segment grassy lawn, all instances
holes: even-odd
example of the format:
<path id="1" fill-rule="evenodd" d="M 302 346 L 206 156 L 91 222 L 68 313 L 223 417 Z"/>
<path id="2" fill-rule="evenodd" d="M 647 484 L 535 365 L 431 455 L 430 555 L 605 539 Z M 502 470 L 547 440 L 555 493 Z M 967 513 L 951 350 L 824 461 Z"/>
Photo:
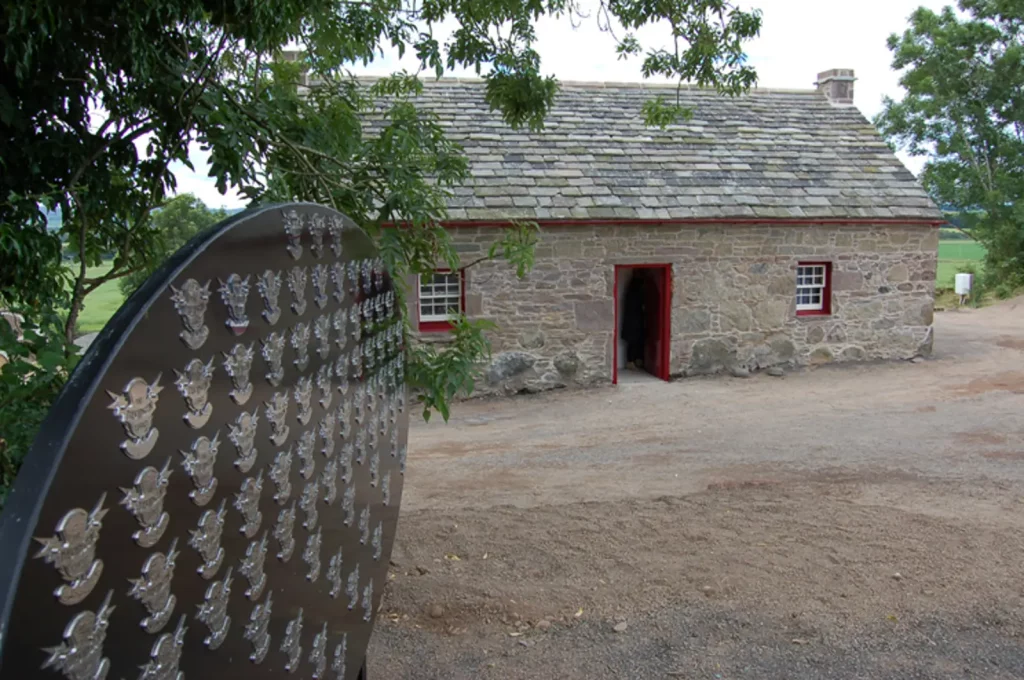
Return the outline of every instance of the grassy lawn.
<path id="1" fill-rule="evenodd" d="M 972 264 L 980 268 L 985 254 L 985 248 L 979 243 L 973 241 L 957 240 L 940 241 L 938 252 L 937 288 L 952 288 L 954 284 L 954 275 L 960 271 L 964 265 Z"/>
<path id="2" fill-rule="evenodd" d="M 118 280 L 105 283 L 86 297 L 79 320 L 79 328 L 82 333 L 88 333 L 100 331 L 106 323 L 121 305 L 124 299 L 119 288 Z M 88 276 L 92 277 L 101 276 L 111 270 L 112 263 L 108 262 L 96 267 L 88 268 Z"/>

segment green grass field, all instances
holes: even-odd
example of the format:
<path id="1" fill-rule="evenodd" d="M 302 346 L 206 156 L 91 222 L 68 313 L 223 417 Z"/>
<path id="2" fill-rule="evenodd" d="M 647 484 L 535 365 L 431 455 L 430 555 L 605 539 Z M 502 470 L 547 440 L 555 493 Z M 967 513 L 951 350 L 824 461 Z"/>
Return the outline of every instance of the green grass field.
<path id="1" fill-rule="evenodd" d="M 82 333 L 90 333 L 100 331 L 106 323 L 121 305 L 124 299 L 119 288 L 118 280 L 105 283 L 86 297 L 79 319 L 79 328 Z M 101 276 L 110 271 L 113 263 L 107 262 L 97 267 L 89 267 L 88 272 L 89 277 Z"/>
<path id="2" fill-rule="evenodd" d="M 961 271 L 964 265 L 972 265 L 980 269 L 986 252 L 984 246 L 977 242 L 961 240 L 940 241 L 938 252 L 937 288 L 952 288 L 954 284 L 954 275 Z"/>

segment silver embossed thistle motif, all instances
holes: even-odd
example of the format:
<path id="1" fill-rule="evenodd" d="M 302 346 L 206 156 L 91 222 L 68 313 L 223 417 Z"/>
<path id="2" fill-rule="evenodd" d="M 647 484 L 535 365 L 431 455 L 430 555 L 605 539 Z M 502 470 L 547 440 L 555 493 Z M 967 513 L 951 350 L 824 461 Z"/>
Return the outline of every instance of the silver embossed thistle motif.
<path id="1" fill-rule="evenodd" d="M 279 297 L 281 288 L 281 274 L 270 270 L 266 270 L 257 278 L 257 289 L 260 295 L 264 305 L 264 310 L 260 313 L 268 324 L 273 325 L 279 320 L 281 312 L 279 301 Z"/>
<path id="2" fill-rule="evenodd" d="M 245 309 L 250 287 L 248 274 L 244 279 L 237 274 L 231 273 L 226 281 L 220 280 L 221 285 L 219 289 L 222 299 L 228 310 L 228 318 L 225 323 L 228 329 L 236 335 L 241 335 L 248 327 L 249 323 Z"/>
<path id="3" fill-rule="evenodd" d="M 224 359 L 223 365 L 228 375 L 231 379 L 233 389 L 228 394 L 236 405 L 244 405 L 252 395 L 253 387 L 250 378 L 251 367 L 254 356 L 254 343 L 250 343 L 248 347 L 238 342 L 229 353 L 223 353 Z"/>
<path id="4" fill-rule="evenodd" d="M 148 613 L 139 625 L 148 633 L 157 633 L 166 625 L 172 615 L 177 600 L 171 591 L 171 582 L 173 578 L 178 553 L 176 549 L 177 539 L 175 538 L 166 554 L 159 552 L 152 553 L 143 564 L 141 577 L 130 580 L 132 586 L 129 595 L 139 601 Z"/>
<path id="5" fill-rule="evenodd" d="M 276 502 L 280 505 L 284 505 L 288 500 L 291 494 L 292 488 L 290 477 L 293 461 L 292 449 L 290 447 L 288 450 L 279 452 L 276 456 L 271 466 L 270 471 L 268 476 L 275 485 L 276 491 L 273 497 Z"/>
<path id="6" fill-rule="evenodd" d="M 249 657 L 252 662 L 260 664 L 265 658 L 270 646 L 269 624 L 272 613 L 272 593 L 268 593 L 265 603 L 255 605 L 250 615 L 249 621 L 245 627 L 243 637 L 252 643 L 253 650 Z"/>
<path id="7" fill-rule="evenodd" d="M 96 558 L 96 548 L 103 519 L 109 510 L 102 508 L 107 494 L 102 494 L 91 513 L 79 507 L 67 512 L 58 523 L 54 537 L 34 539 L 42 546 L 34 557 L 43 559 L 46 563 L 54 565 L 65 583 L 55 589 L 54 594 L 62 605 L 75 605 L 84 600 L 94 589 L 103 571 L 103 561 Z"/>
<path id="8" fill-rule="evenodd" d="M 113 399 L 113 403 L 108 406 L 122 423 L 128 439 L 121 443 L 120 447 L 132 460 L 140 460 L 151 452 L 156 443 L 159 433 L 152 425 L 159 394 L 164 389 L 159 384 L 160 375 L 150 384 L 137 377 L 130 380 L 120 395 L 108 390 L 107 394 Z"/>
<path id="9" fill-rule="evenodd" d="M 312 430 L 306 430 L 300 437 L 296 449 L 296 454 L 300 462 L 300 475 L 307 480 L 311 479 L 315 471 L 315 467 L 314 450 L 316 433 Z"/>
<path id="10" fill-rule="evenodd" d="M 310 480 L 305 486 L 299 502 L 299 507 L 304 511 L 306 518 L 303 523 L 304 527 L 311 531 L 316 528 L 318 520 L 318 512 L 317 503 L 319 499 L 320 485 L 318 480 Z"/>
<path id="11" fill-rule="evenodd" d="M 335 599 L 341 594 L 343 582 L 343 551 L 340 546 L 337 551 L 330 559 L 327 572 L 327 579 L 330 585 L 329 595 Z"/>
<path id="12" fill-rule="evenodd" d="M 325 314 L 315 320 L 313 326 L 313 334 L 317 342 L 317 350 L 318 356 L 322 359 L 326 359 L 330 351 L 330 341 L 331 317 Z"/>
<path id="13" fill-rule="evenodd" d="M 305 312 L 307 304 L 305 297 L 307 274 L 306 268 L 295 266 L 290 269 L 288 273 L 288 284 L 292 299 L 291 307 L 294 313 L 301 316 Z"/>
<path id="14" fill-rule="evenodd" d="M 345 298 L 345 291 L 346 285 L 345 280 L 346 274 L 345 263 L 338 261 L 330 264 L 330 276 L 333 287 L 333 296 L 337 302 L 342 302 Z"/>
<path id="15" fill-rule="evenodd" d="M 343 250 L 342 236 L 345 227 L 343 218 L 333 214 L 329 219 L 328 228 L 331 238 L 331 248 L 336 257 L 341 257 Z"/>
<path id="16" fill-rule="evenodd" d="M 323 264 L 318 264 L 313 267 L 311 277 L 314 290 L 314 302 L 318 308 L 323 309 L 327 304 L 329 300 L 328 285 L 329 274 L 327 265 Z"/>
<path id="17" fill-rule="evenodd" d="M 335 459 L 327 462 L 321 475 L 321 483 L 324 488 L 324 502 L 328 505 L 333 505 L 337 497 L 338 461 Z"/>
<path id="18" fill-rule="evenodd" d="M 367 259 L 361 260 L 360 271 L 362 283 L 362 290 L 364 295 L 367 296 L 372 295 L 374 284 L 372 273 L 372 262 Z"/>
<path id="19" fill-rule="evenodd" d="M 135 478 L 133 487 L 120 489 L 125 496 L 121 502 L 138 521 L 140 529 L 131 535 L 139 546 L 146 548 L 153 547 L 161 538 L 169 523 L 169 515 L 162 510 L 171 473 L 170 466 L 172 459 L 168 458 L 163 468 L 159 471 L 151 466 L 144 467 Z"/>
<path id="20" fill-rule="evenodd" d="M 260 540 L 251 542 L 248 547 L 245 556 L 242 560 L 239 572 L 247 579 L 249 586 L 244 593 L 250 600 L 257 600 L 262 593 L 266 583 L 266 576 L 264 569 L 266 554 L 268 546 L 268 532 L 265 531 Z"/>
<path id="21" fill-rule="evenodd" d="M 346 659 L 347 655 L 347 633 L 344 633 L 341 641 L 335 648 L 331 665 L 331 670 L 335 672 L 339 680 L 343 680 L 346 676 L 347 663 Z"/>
<path id="22" fill-rule="evenodd" d="M 180 288 L 171 287 L 171 300 L 182 321 L 184 328 L 178 336 L 190 350 L 197 350 L 204 344 L 209 335 L 209 328 L 203 323 L 210 296 L 210 280 L 205 284 L 200 284 L 194 279 L 187 279 Z"/>
<path id="23" fill-rule="evenodd" d="M 110 590 L 97 612 L 84 611 L 77 614 L 64 629 L 62 642 L 55 646 L 42 650 L 49 655 L 42 665 L 42 669 L 52 669 L 62 674 L 68 680 L 105 680 L 109 671 L 110 662 L 103 654 L 103 649 L 109 624 L 109 619 L 114 607 L 110 604 L 114 591 Z"/>
<path id="24" fill-rule="evenodd" d="M 175 385 L 185 399 L 188 410 L 183 416 L 183 420 L 194 429 L 198 429 L 204 426 L 212 414 L 212 406 L 208 400 L 208 394 L 212 379 L 214 367 L 214 359 L 205 364 L 197 359 L 192 359 L 186 366 L 184 372 L 174 371 L 177 377 Z"/>
<path id="25" fill-rule="evenodd" d="M 184 456 L 183 467 L 192 481 L 195 488 L 189 492 L 189 496 L 197 506 L 205 506 L 212 498 L 217 487 L 217 479 L 213 476 L 213 472 L 219 448 L 219 432 L 214 435 L 212 440 L 205 436 L 201 436 L 194 442 L 190 451 L 179 451 Z"/>
<path id="26" fill-rule="evenodd" d="M 309 360 L 309 347 L 310 329 L 308 324 L 304 322 L 297 322 L 293 328 L 290 339 L 291 346 L 295 350 L 296 356 L 294 362 L 297 368 L 302 372 L 308 366 Z"/>
<path id="27" fill-rule="evenodd" d="M 234 507 L 241 513 L 244 522 L 239 531 L 248 538 L 253 538 L 260 528 L 262 520 L 262 514 L 259 509 L 259 504 L 263 483 L 263 470 L 261 469 L 256 477 L 250 477 L 245 479 L 242 484 L 239 493 L 235 495 Z"/>
<path id="28" fill-rule="evenodd" d="M 221 541 L 227 513 L 226 506 L 226 499 L 222 499 L 219 507 L 216 511 L 210 510 L 204 511 L 200 518 L 196 529 L 190 529 L 189 546 L 196 550 L 202 559 L 202 563 L 196 570 L 204 579 L 209 580 L 216 574 L 222 564 L 225 553 Z"/>
<path id="29" fill-rule="evenodd" d="M 308 581 L 313 582 L 317 581 L 321 572 L 320 550 L 322 542 L 321 529 L 317 529 L 315 533 L 312 533 L 308 536 L 305 549 L 303 553 L 303 560 L 309 568 L 306 577 Z"/>
<path id="30" fill-rule="evenodd" d="M 373 584 L 374 586 L 373 578 L 370 578 L 366 586 L 364 587 L 362 595 L 364 612 L 363 617 L 364 622 L 370 622 L 372 618 Z"/>
<path id="31" fill-rule="evenodd" d="M 304 426 L 308 424 L 312 416 L 311 402 L 313 385 L 313 381 L 311 376 L 303 376 L 297 380 L 294 394 L 294 398 L 297 406 L 297 421 Z"/>
<path id="32" fill-rule="evenodd" d="M 198 606 L 197 619 L 206 625 L 209 632 L 204 639 L 204 643 L 211 651 L 219 648 L 226 638 L 231 623 L 231 619 L 227 612 L 232 583 L 232 569 L 228 568 L 223 580 L 211 583 L 206 591 L 203 603 Z"/>
<path id="33" fill-rule="evenodd" d="M 321 630 L 316 635 L 313 641 L 309 661 L 313 668 L 311 676 L 314 680 L 319 680 L 325 677 L 327 666 L 326 648 L 327 644 L 327 622 L 323 622 Z"/>
<path id="34" fill-rule="evenodd" d="M 303 217 L 295 210 L 289 210 L 284 212 L 283 217 L 283 224 L 287 239 L 287 251 L 292 258 L 296 260 L 300 259 L 303 249 L 301 242 L 301 238 L 303 231 Z"/>
<path id="35" fill-rule="evenodd" d="M 287 672 L 294 673 L 300 663 L 302 650 L 301 646 L 303 610 L 300 606 L 296 618 L 288 622 L 281 644 L 280 649 L 286 656 L 286 661 L 284 667 Z"/>
<path id="36" fill-rule="evenodd" d="M 351 336 L 355 342 L 359 342 L 362 336 L 362 322 L 361 318 L 360 305 L 353 305 L 349 312 L 349 319 L 351 326 Z"/>
<path id="37" fill-rule="evenodd" d="M 280 385 L 284 377 L 283 358 L 285 343 L 285 337 L 282 333 L 272 332 L 263 340 L 261 340 L 261 352 L 264 360 L 267 366 L 266 379 L 271 385 L 276 387 Z"/>
<path id="38" fill-rule="evenodd" d="M 294 531 L 294 526 L 296 518 L 296 510 L 294 501 L 289 507 L 280 509 L 278 516 L 273 532 L 273 537 L 279 542 L 279 550 L 276 557 L 283 562 L 289 561 L 293 554 L 295 546 Z"/>
<path id="39" fill-rule="evenodd" d="M 255 463 L 258 451 L 255 447 L 255 437 L 258 424 L 258 410 L 254 410 L 253 413 L 243 412 L 236 418 L 236 422 L 228 425 L 229 431 L 228 436 L 236 448 L 237 456 L 234 465 L 243 473 L 247 473 Z"/>
<path id="40" fill-rule="evenodd" d="M 288 391 L 278 392 L 274 393 L 269 402 L 265 402 L 265 413 L 271 429 L 270 438 L 271 442 L 276 446 L 282 445 L 288 438 L 290 433 L 290 429 L 286 423 L 289 404 Z"/>
<path id="41" fill-rule="evenodd" d="M 319 394 L 319 403 L 322 408 L 326 410 L 330 407 L 333 398 L 332 383 L 333 368 L 330 363 L 324 363 L 318 370 L 316 380 L 316 384 Z"/>
<path id="42" fill-rule="evenodd" d="M 140 680 L 184 680 L 184 674 L 179 671 L 180 662 L 185 635 L 187 628 L 185 624 L 186 616 L 183 615 L 179 620 L 178 626 L 173 634 L 167 633 L 160 636 L 152 647 L 149 662 L 141 668 Z"/>
<path id="43" fill-rule="evenodd" d="M 325 215 L 318 213 L 313 213 L 309 219 L 309 229 L 311 240 L 311 245 L 310 249 L 315 258 L 322 258 L 324 247 L 324 239 L 326 228 L 326 224 Z"/>
<path id="44" fill-rule="evenodd" d="M 349 601 L 347 608 L 352 611 L 358 605 L 359 599 L 359 576 L 360 568 L 358 562 L 348 576 L 346 583 L 345 594 Z"/>

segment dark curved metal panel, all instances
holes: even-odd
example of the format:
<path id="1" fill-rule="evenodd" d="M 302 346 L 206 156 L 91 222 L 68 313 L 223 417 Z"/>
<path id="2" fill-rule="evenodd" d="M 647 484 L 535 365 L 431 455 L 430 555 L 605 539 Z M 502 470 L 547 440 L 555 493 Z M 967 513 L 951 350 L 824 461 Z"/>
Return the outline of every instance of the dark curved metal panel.
<path id="1" fill-rule="evenodd" d="M 0 680 L 63 676 L 69 680 L 193 678 L 356 678 L 362 663 L 386 578 L 400 502 L 408 428 L 400 311 L 392 282 L 371 240 L 347 218 L 332 210 L 309 204 L 287 204 L 246 211 L 217 225 L 182 248 L 127 301 L 93 343 L 52 408 L 17 479 L 0 522 Z"/>

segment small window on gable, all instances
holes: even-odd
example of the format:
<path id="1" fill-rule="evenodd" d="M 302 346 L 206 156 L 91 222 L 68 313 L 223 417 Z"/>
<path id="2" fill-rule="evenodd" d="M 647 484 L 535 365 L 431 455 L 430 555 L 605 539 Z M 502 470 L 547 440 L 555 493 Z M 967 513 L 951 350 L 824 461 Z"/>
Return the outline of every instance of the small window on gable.
<path id="1" fill-rule="evenodd" d="M 796 308 L 797 315 L 827 315 L 831 313 L 831 263 L 799 263 L 797 267 Z"/>
<path id="2" fill-rule="evenodd" d="M 419 327 L 421 331 L 440 331 L 449 329 L 452 321 L 464 311 L 463 278 L 462 272 L 438 271 L 431 274 L 419 275 L 418 300 Z"/>

